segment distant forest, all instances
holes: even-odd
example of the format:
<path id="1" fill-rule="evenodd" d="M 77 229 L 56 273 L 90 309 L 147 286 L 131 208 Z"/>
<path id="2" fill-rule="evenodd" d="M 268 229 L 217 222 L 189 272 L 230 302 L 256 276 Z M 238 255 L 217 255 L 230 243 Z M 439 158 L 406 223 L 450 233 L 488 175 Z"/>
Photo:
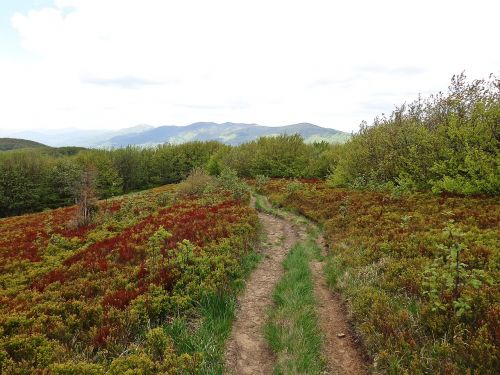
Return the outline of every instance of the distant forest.
<path id="1" fill-rule="evenodd" d="M 388 116 L 377 117 L 371 125 L 363 123 L 360 131 L 344 144 L 330 144 L 325 142 L 306 144 L 299 135 L 263 138 L 237 146 L 229 146 L 213 141 L 188 143 L 177 145 L 166 144 L 152 148 L 129 147 L 109 150 L 70 148 L 57 149 L 40 147 L 14 150 L 0 152 L 0 216 L 14 215 L 73 204 L 83 171 L 91 167 L 96 169 L 96 188 L 101 199 L 182 180 L 196 167 L 205 168 L 211 175 L 216 175 L 226 168 L 232 168 L 242 177 L 326 178 L 331 186 L 361 189 L 407 192 L 421 190 L 462 195 L 488 194 L 495 195 L 500 192 L 499 142 L 500 138 L 500 79 L 492 74 L 488 79 L 470 81 L 462 74 L 453 77 L 447 93 L 440 93 L 399 106 Z"/>

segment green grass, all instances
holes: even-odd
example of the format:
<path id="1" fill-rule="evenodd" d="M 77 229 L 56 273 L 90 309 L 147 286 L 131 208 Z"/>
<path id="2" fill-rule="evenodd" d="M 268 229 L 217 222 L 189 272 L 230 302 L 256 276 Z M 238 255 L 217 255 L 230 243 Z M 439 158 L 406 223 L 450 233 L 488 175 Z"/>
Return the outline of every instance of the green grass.
<path id="1" fill-rule="evenodd" d="M 269 321 L 265 330 L 266 337 L 272 349 L 276 353 L 277 359 L 275 367 L 275 374 L 320 374 L 324 372 L 325 363 L 321 355 L 321 335 L 318 324 L 318 320 L 315 310 L 312 276 L 309 266 L 310 259 L 319 255 L 319 249 L 314 240 L 315 236 L 313 232 L 306 241 L 296 244 L 288 254 L 283 263 L 285 274 L 278 284 L 274 294 L 274 306 L 270 312 Z"/>
<path id="2" fill-rule="evenodd" d="M 337 285 L 339 278 L 345 274 L 346 268 L 340 261 L 339 259 L 332 254 L 329 254 L 326 258 L 326 262 L 323 268 L 324 273 L 327 281 L 328 286 L 333 290 L 339 291 Z"/>
<path id="3" fill-rule="evenodd" d="M 260 195 L 261 194 L 254 193 L 255 199 L 256 199 L 255 204 L 255 209 L 262 212 L 275 216 L 280 217 L 284 217 L 284 214 L 278 209 L 276 209 L 269 204 L 264 196 Z"/>
<path id="4" fill-rule="evenodd" d="M 283 263 L 285 274 L 279 282 L 273 295 L 274 305 L 269 313 L 269 321 L 265 328 L 266 338 L 277 357 L 274 372 L 278 374 L 323 374 L 325 369 L 325 362 L 321 355 L 321 347 L 322 341 L 315 309 L 316 302 L 314 296 L 312 276 L 309 263 L 313 258 L 321 260 L 321 252 L 315 241 L 319 233 L 319 229 L 310 223 L 306 218 L 272 207 L 263 195 L 254 194 L 256 199 L 255 206 L 257 210 L 279 217 L 294 221 L 295 224 L 307 227 L 309 231 L 307 240 L 296 244 L 289 252 Z"/>
<path id="5" fill-rule="evenodd" d="M 261 255 L 253 252 L 243 258 L 242 263 L 244 271 L 243 277 L 232 282 L 231 292 L 228 292 L 205 296 L 198 307 L 199 319 L 195 320 L 200 324 L 192 324 L 184 317 L 175 318 L 168 324 L 164 328 L 169 335 L 174 341 L 177 352 L 182 353 L 199 353 L 202 357 L 202 362 L 199 371 L 203 374 L 223 374 L 224 370 L 224 354 L 225 342 L 231 332 L 232 324 L 235 318 L 235 313 L 237 302 L 237 295 L 244 287 L 244 282 L 247 277 L 261 259 Z"/>
<path id="6" fill-rule="evenodd" d="M 167 333 L 173 338 L 177 352 L 194 353 L 200 353 L 202 357 L 202 362 L 199 370 L 205 374 L 222 374 L 224 367 L 224 361 L 223 357 L 225 340 L 229 335 L 231 331 L 231 326 L 235 316 L 236 301 L 236 297 L 228 294 L 219 294 L 205 297 L 202 302 L 200 308 L 200 312 L 202 317 L 200 326 L 193 330 L 184 316 L 175 319 L 165 327 Z"/>

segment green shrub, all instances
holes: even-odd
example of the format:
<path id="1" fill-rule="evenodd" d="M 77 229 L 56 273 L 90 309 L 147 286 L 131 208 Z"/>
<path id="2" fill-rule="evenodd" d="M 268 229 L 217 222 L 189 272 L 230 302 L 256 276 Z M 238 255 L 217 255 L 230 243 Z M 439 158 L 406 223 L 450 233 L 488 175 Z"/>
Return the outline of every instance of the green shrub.
<path id="1" fill-rule="evenodd" d="M 0 350 L 3 354 L 4 362 L 9 363 L 9 360 L 21 363 L 28 368 L 35 367 L 47 367 L 61 352 L 61 348 L 56 342 L 52 341 L 41 335 L 18 334 L 5 339 L 0 342 Z M 13 362 L 11 366 L 15 366 Z"/>
<path id="2" fill-rule="evenodd" d="M 168 192 L 166 192 L 159 195 L 158 196 L 156 200 L 157 205 L 161 207 L 165 207 L 170 205 L 174 200 L 174 196 L 170 193 Z"/>
<path id="3" fill-rule="evenodd" d="M 201 195 L 204 191 L 208 185 L 214 183 L 214 178 L 206 173 L 205 169 L 199 168 L 194 168 L 185 180 L 179 184 L 177 192 L 179 196 Z"/>
<path id="4" fill-rule="evenodd" d="M 305 187 L 303 183 L 297 180 L 293 180 L 293 181 L 288 183 L 286 187 L 286 192 L 290 195 L 300 191 L 301 190 Z"/>
<path id="5" fill-rule="evenodd" d="M 113 360 L 109 368 L 108 374 L 111 375 L 154 375 L 158 373 L 157 367 L 153 360 L 147 355 L 144 353 L 137 353 L 119 357 Z"/>
<path id="6" fill-rule="evenodd" d="M 234 199 L 241 200 L 248 196 L 248 188 L 246 184 L 242 181 L 239 178 L 236 171 L 230 168 L 224 168 L 221 172 L 217 179 L 217 185 L 221 188 L 232 193 Z"/>
<path id="7" fill-rule="evenodd" d="M 500 165 L 498 127 L 500 116 L 500 86 L 498 77 L 492 76 L 487 80 L 475 80 L 467 83 L 465 75 L 453 76 L 448 93 L 435 95 L 396 108 L 389 117 L 376 117 L 371 127 L 364 123 L 359 131 L 343 147 L 328 179 L 332 187 L 368 188 L 374 190 L 384 190 L 387 183 L 393 183 L 403 189 L 412 191 L 432 189 L 436 193 L 446 192 L 465 195 L 485 193 L 494 195 L 500 193 Z"/>
<path id="8" fill-rule="evenodd" d="M 54 364 L 49 367 L 50 374 L 57 375 L 73 375 L 77 374 L 86 375 L 100 375 L 104 373 L 104 369 L 101 365 L 84 362 L 68 362 L 66 363 Z"/>
<path id="9" fill-rule="evenodd" d="M 155 360 L 162 360 L 166 352 L 171 352 L 173 347 L 173 342 L 171 338 L 167 335 L 163 328 L 159 327 L 151 329 L 147 332 L 146 337 L 146 349 L 151 357 Z"/>

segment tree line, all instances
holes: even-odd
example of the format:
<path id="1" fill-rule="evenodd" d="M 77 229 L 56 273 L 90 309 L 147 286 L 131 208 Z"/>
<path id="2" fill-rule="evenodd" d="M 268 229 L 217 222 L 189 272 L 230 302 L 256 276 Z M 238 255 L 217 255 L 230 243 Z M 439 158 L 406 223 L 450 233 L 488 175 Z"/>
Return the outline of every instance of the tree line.
<path id="1" fill-rule="evenodd" d="M 498 194 L 500 190 L 499 165 L 500 117 L 500 80 L 496 77 L 468 82 L 465 74 L 453 77 L 448 93 L 441 93 L 398 107 L 388 116 L 377 117 L 370 126 L 363 122 L 360 130 L 344 145 L 322 142 L 308 144 L 298 135 L 284 135 L 276 137 L 265 137 L 237 146 L 228 146 L 214 141 L 185 143 L 177 145 L 165 144 L 153 148 L 129 147 L 109 150 L 64 148 L 60 151 L 41 148 L 0 152 L 0 216 L 14 215 L 73 204 L 84 172 L 90 165 L 96 169 L 96 188 L 99 198 L 107 198 L 121 194 L 183 180 L 194 168 L 203 168 L 215 176 L 228 167 L 242 177 L 254 177 L 327 178 L 332 186 L 367 189 L 432 190 L 437 193 L 445 192 L 457 194 Z"/>
<path id="2" fill-rule="evenodd" d="M 236 147 L 227 146 L 214 141 L 192 142 L 176 145 L 166 144 L 151 148 L 144 148 L 133 146 L 111 150 L 93 149 L 82 149 L 72 154 L 67 152 L 59 153 L 51 149 L 25 149 L 0 153 L 0 216 L 15 215 L 73 204 L 77 198 L 84 173 L 90 167 L 95 169 L 95 189 L 99 198 L 104 199 L 130 192 L 181 181 L 195 168 L 203 168 L 213 175 L 219 175 L 224 169 L 231 168 L 243 177 L 251 177 L 259 174 L 275 177 L 325 177 L 328 173 L 328 168 L 331 163 L 328 155 L 336 147 L 325 142 L 307 145 L 299 135 L 283 136 L 272 138 L 264 138 Z"/>

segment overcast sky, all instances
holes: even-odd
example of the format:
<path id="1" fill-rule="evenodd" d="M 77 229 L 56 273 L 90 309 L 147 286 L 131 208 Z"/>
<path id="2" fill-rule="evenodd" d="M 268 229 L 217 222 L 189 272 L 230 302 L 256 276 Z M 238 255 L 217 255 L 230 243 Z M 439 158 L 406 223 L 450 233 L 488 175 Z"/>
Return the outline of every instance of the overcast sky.
<path id="1" fill-rule="evenodd" d="M 465 70 L 470 78 L 486 78 L 491 72 L 500 73 L 499 23 L 500 1 L 421 1 L 247 0 L 178 0 L 0 0 L 0 130 L 78 127 L 83 129 L 98 128 L 123 128 L 139 124 L 162 125 L 186 125 L 196 121 L 241 122 L 275 125 L 309 122 L 346 131 L 357 130 L 362 119 L 370 122 L 377 114 L 390 112 L 397 104 L 447 88 L 452 75 Z"/>

